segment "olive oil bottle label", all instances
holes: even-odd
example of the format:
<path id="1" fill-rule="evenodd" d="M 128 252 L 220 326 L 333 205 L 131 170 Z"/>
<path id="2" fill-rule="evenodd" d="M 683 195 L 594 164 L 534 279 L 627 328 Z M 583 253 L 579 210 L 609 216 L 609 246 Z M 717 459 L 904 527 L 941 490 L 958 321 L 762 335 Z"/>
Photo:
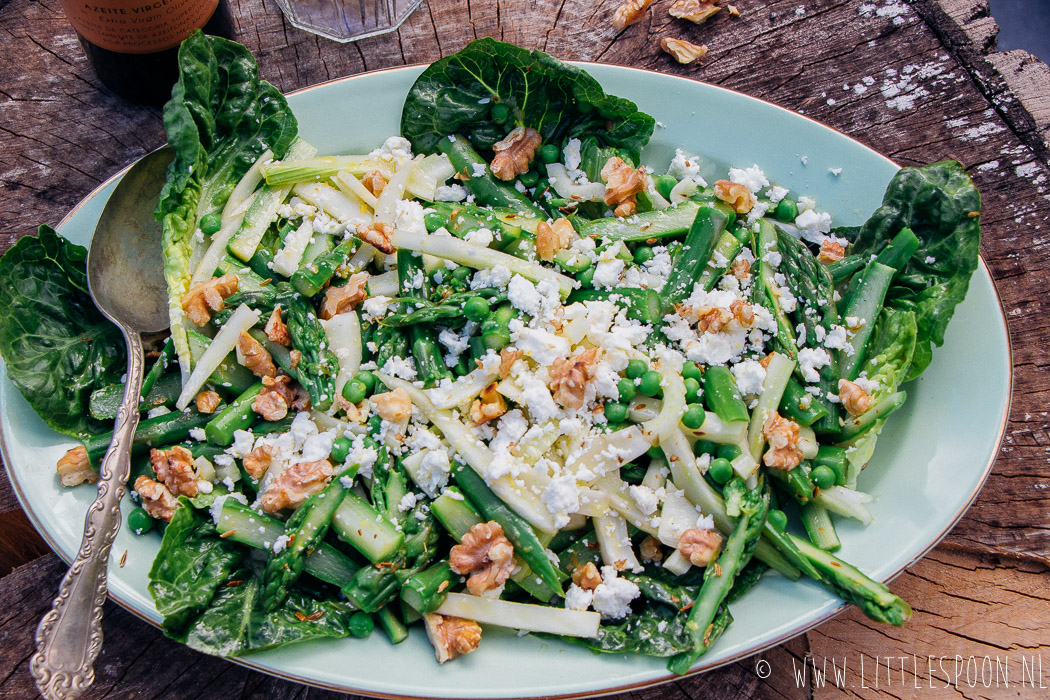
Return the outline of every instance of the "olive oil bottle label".
<path id="1" fill-rule="evenodd" d="M 219 0 L 62 0 L 62 5 L 74 29 L 90 43 L 107 50 L 123 53 L 152 53 L 177 46 L 196 28 L 203 26 L 216 10 Z"/>

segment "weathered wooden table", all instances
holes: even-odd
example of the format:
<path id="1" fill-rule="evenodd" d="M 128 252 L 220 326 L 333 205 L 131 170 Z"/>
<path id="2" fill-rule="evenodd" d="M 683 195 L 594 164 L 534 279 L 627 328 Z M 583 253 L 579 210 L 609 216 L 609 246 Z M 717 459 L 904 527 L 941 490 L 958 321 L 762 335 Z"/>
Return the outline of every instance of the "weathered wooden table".
<path id="1" fill-rule="evenodd" d="M 964 162 L 984 195 L 982 252 L 997 282 L 1009 320 L 1015 365 L 1014 401 L 1005 442 L 988 483 L 971 510 L 939 547 L 891 585 L 913 605 L 916 614 L 904 629 L 875 626 L 853 610 L 801 637 L 743 662 L 635 696 L 804 698 L 809 697 L 1050 697 L 1050 356 L 1050 319 L 1044 310 L 1050 288 L 1050 146 L 1050 70 L 1023 52 L 990 55 L 996 30 L 984 0 L 749 0 L 736 0 L 740 18 L 723 13 L 699 27 L 669 18 L 669 0 L 658 0 L 646 20 L 620 33 L 609 22 L 616 1 L 552 0 L 430 0 L 394 34 L 343 46 L 291 28 L 271 0 L 230 0 L 238 23 L 237 37 L 257 56 L 263 76 L 285 91 L 368 70 L 435 60 L 477 37 L 492 36 L 567 58 L 601 61 L 682 74 L 764 98 L 834 126 L 907 166 L 953 157 Z M 164 142 L 159 112 L 130 105 L 100 89 L 56 0 L 0 0 L 0 252 L 41 223 L 55 223 L 86 194 L 119 169 Z M 89 698 L 321 698 L 335 695 L 277 680 L 175 645 L 149 626 L 110 603 L 104 622 L 106 640 Z M 49 604 L 65 567 L 36 537 L 0 471 L 0 677 L 0 699 L 35 696 L 27 666 L 37 622 Z M 710 46 L 700 66 L 681 67 L 660 51 L 658 42 L 666 34 Z M 825 663 L 847 668 L 844 678 L 820 684 L 813 676 Z"/>

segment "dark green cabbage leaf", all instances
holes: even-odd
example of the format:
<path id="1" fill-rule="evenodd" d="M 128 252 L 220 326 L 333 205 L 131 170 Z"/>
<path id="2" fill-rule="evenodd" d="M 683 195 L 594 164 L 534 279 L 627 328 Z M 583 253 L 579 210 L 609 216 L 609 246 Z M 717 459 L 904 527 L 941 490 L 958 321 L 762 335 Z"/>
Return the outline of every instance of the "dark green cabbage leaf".
<path id="1" fill-rule="evenodd" d="M 125 343 L 119 329 L 99 312 L 90 298 L 86 275 L 86 249 L 71 243 L 47 226 L 41 226 L 37 237 L 23 236 L 0 260 L 0 310 L 0 354 L 7 364 L 7 375 L 40 417 L 56 431 L 82 439 L 106 429 L 108 423 L 91 418 L 88 399 L 93 391 L 119 381 L 126 368 Z"/>
<path id="2" fill-rule="evenodd" d="M 850 250 L 851 254 L 877 255 L 889 240 L 904 227 L 910 227 L 920 240 L 920 248 L 896 277 L 887 295 L 885 305 L 890 308 L 914 312 L 917 334 L 914 354 L 905 381 L 918 377 L 932 360 L 932 345 L 943 345 L 945 331 L 956 307 L 965 297 L 972 274 L 977 267 L 980 242 L 979 216 L 981 205 L 980 194 L 959 162 L 944 161 L 917 168 L 903 168 L 891 180 L 881 206 L 859 230 Z"/>
<path id="3" fill-rule="evenodd" d="M 432 64 L 420 75 L 407 96 L 402 114 L 401 131 L 418 152 L 433 153 L 439 139 L 458 133 L 467 136 L 477 148 L 488 148 L 517 125 L 535 128 L 546 142 L 556 142 L 565 138 L 594 136 L 605 146 L 620 149 L 636 161 L 652 134 L 655 124 L 653 117 L 639 111 L 634 103 L 626 99 L 606 94 L 597 81 L 583 70 L 562 62 L 541 51 L 531 51 L 489 38 L 473 41 L 462 50 Z M 510 117 L 503 125 L 492 121 L 491 110 L 494 103 L 503 103 L 510 109 Z"/>
<path id="4" fill-rule="evenodd" d="M 237 182 L 264 151 L 270 148 L 278 158 L 283 156 L 297 135 L 297 122 L 285 99 L 276 88 L 259 77 L 256 63 L 250 52 L 239 44 L 195 31 L 180 47 L 178 56 L 179 78 L 164 109 L 164 122 L 169 144 L 175 153 L 157 208 L 157 216 L 163 223 L 164 272 L 168 287 L 172 338 L 185 373 L 190 356 L 180 301 L 187 291 L 193 271 L 190 267 L 195 247 L 205 244 L 192 240 L 197 224 L 204 215 L 221 211 Z"/>

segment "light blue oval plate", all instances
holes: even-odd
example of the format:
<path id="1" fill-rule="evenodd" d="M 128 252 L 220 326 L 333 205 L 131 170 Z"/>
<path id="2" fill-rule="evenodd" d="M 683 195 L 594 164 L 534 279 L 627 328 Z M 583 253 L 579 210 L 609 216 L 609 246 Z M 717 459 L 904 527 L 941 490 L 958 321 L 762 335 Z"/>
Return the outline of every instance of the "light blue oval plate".
<path id="1" fill-rule="evenodd" d="M 860 488 L 875 495 L 874 524 L 867 528 L 841 522 L 842 556 L 878 580 L 889 580 L 923 555 L 943 537 L 971 504 L 991 469 L 1005 427 L 1011 392 L 1011 359 L 1005 322 L 992 280 L 982 262 L 948 330 L 945 347 L 936 351 L 930 369 L 908 388 L 909 403 L 889 420 L 875 457 L 860 479 Z M 729 166 L 761 165 L 770 180 L 790 188 L 795 195 L 809 194 L 841 224 L 860 224 L 880 203 L 885 187 L 897 168 L 891 161 L 836 131 L 765 102 L 691 80 L 632 69 L 593 64 L 585 67 L 612 93 L 630 98 L 659 121 L 644 160 L 662 173 L 677 146 L 704 158 L 704 176 L 724 175 Z M 237 662 L 279 676 L 342 691 L 384 696 L 487 698 L 594 695 L 672 680 L 661 660 L 593 654 L 581 648 L 489 627 L 477 652 L 439 667 L 424 635 L 417 632 L 395 649 L 377 631 L 370 639 L 312 642 L 251 656 Z M 48 430 L 3 374 L 0 384 L 0 422 L 4 458 L 15 490 L 30 518 L 55 551 L 69 562 L 79 545 L 85 511 L 93 496 L 92 488 L 61 489 L 53 467 L 71 441 Z M 397 132 L 403 97 L 422 68 L 412 67 L 358 76 L 304 90 L 288 98 L 300 120 L 301 134 L 323 153 L 366 152 Z M 771 574 L 732 607 L 735 621 L 696 670 L 709 669 L 750 655 L 805 631 L 842 609 L 841 603 L 812 581 L 793 583 Z M 147 590 L 147 572 L 160 541 L 158 536 L 135 537 L 124 528 L 111 552 L 110 596 L 121 605 L 153 624 L 160 621 Z M 73 241 L 87 246 L 100 212 L 119 175 L 95 191 L 62 222 L 60 231 Z M 127 551 L 125 566 L 116 564 Z"/>

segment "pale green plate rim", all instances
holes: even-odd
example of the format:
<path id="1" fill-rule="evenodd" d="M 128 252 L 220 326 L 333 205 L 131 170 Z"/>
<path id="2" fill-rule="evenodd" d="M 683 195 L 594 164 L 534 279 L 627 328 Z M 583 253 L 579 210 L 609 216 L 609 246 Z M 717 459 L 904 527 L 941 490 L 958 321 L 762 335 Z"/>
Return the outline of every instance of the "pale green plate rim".
<path id="1" fill-rule="evenodd" d="M 890 580 L 921 558 L 941 540 L 964 514 L 978 494 L 991 470 L 1005 431 L 1012 395 L 1012 359 L 1007 322 L 995 283 L 982 260 L 974 279 L 975 284 L 990 287 L 991 297 L 981 302 L 995 301 L 999 323 L 995 327 L 995 334 L 1005 342 L 998 349 L 1006 352 L 1000 359 L 1001 369 L 1005 369 L 1001 388 L 1001 415 L 993 440 L 988 441 L 995 444 L 981 470 L 971 472 L 970 478 L 976 477 L 973 490 L 957 501 L 957 507 L 949 522 L 938 528 L 926 545 L 883 579 Z M 669 84 L 686 91 L 695 90 L 702 96 L 709 90 L 721 99 L 742 100 L 752 109 L 771 111 L 785 120 L 789 135 L 794 127 L 818 127 L 848 141 L 850 150 L 859 148 L 865 156 L 879 159 L 881 168 L 898 167 L 891 161 L 836 130 L 767 102 L 732 91 L 685 78 L 661 74 L 639 69 L 592 63 L 582 64 L 604 83 L 627 76 L 642 80 L 671 80 Z M 371 686 L 350 685 L 355 678 L 347 678 L 347 683 L 325 681 L 278 667 L 280 650 L 268 653 L 267 660 L 274 664 L 255 661 L 250 657 L 231 661 L 276 676 L 333 690 L 383 697 L 447 697 L 459 694 L 463 697 L 521 697 L 505 688 L 493 693 L 473 692 L 468 688 L 436 689 L 434 694 L 402 694 Z M 706 665 L 698 666 L 693 673 L 709 670 L 755 654 L 811 629 L 842 610 L 846 605 L 825 604 L 819 606 L 817 614 L 781 634 L 727 656 L 713 652 Z M 645 677 L 626 684 L 615 684 L 615 676 L 609 679 L 614 685 L 599 683 L 570 689 L 553 686 L 527 696 L 581 697 L 620 692 L 679 679 L 663 670 L 642 673 Z M 12 468 L 7 466 L 10 480 L 19 500 L 33 524 L 52 548 L 68 563 L 75 552 L 61 546 L 42 525 Z M 351 76 L 290 93 L 290 97 L 306 95 L 351 81 L 383 74 L 401 74 L 418 72 L 423 66 L 407 66 Z M 102 184 L 71 210 L 59 226 L 63 226 L 98 194 L 114 184 L 125 172 L 126 168 Z M 111 597 L 121 606 L 150 624 L 158 624 L 149 612 L 111 592 Z M 12 464 L 6 431 L 7 421 L 6 411 L 0 426 L 0 449 L 6 466 Z M 12 391 L 5 371 L 2 389 L 5 396 L 7 391 Z M 642 109 L 646 109 L 645 98 L 635 97 Z M 555 659 L 562 663 L 571 662 L 571 658 Z M 577 649 L 579 654 L 589 654 L 584 649 Z M 825 198 L 818 198 L 818 202 L 824 203 Z M 394 75 L 395 80 L 404 75 Z M 1 405 L 6 409 L 6 399 Z M 741 167 L 748 163 L 738 162 Z"/>

